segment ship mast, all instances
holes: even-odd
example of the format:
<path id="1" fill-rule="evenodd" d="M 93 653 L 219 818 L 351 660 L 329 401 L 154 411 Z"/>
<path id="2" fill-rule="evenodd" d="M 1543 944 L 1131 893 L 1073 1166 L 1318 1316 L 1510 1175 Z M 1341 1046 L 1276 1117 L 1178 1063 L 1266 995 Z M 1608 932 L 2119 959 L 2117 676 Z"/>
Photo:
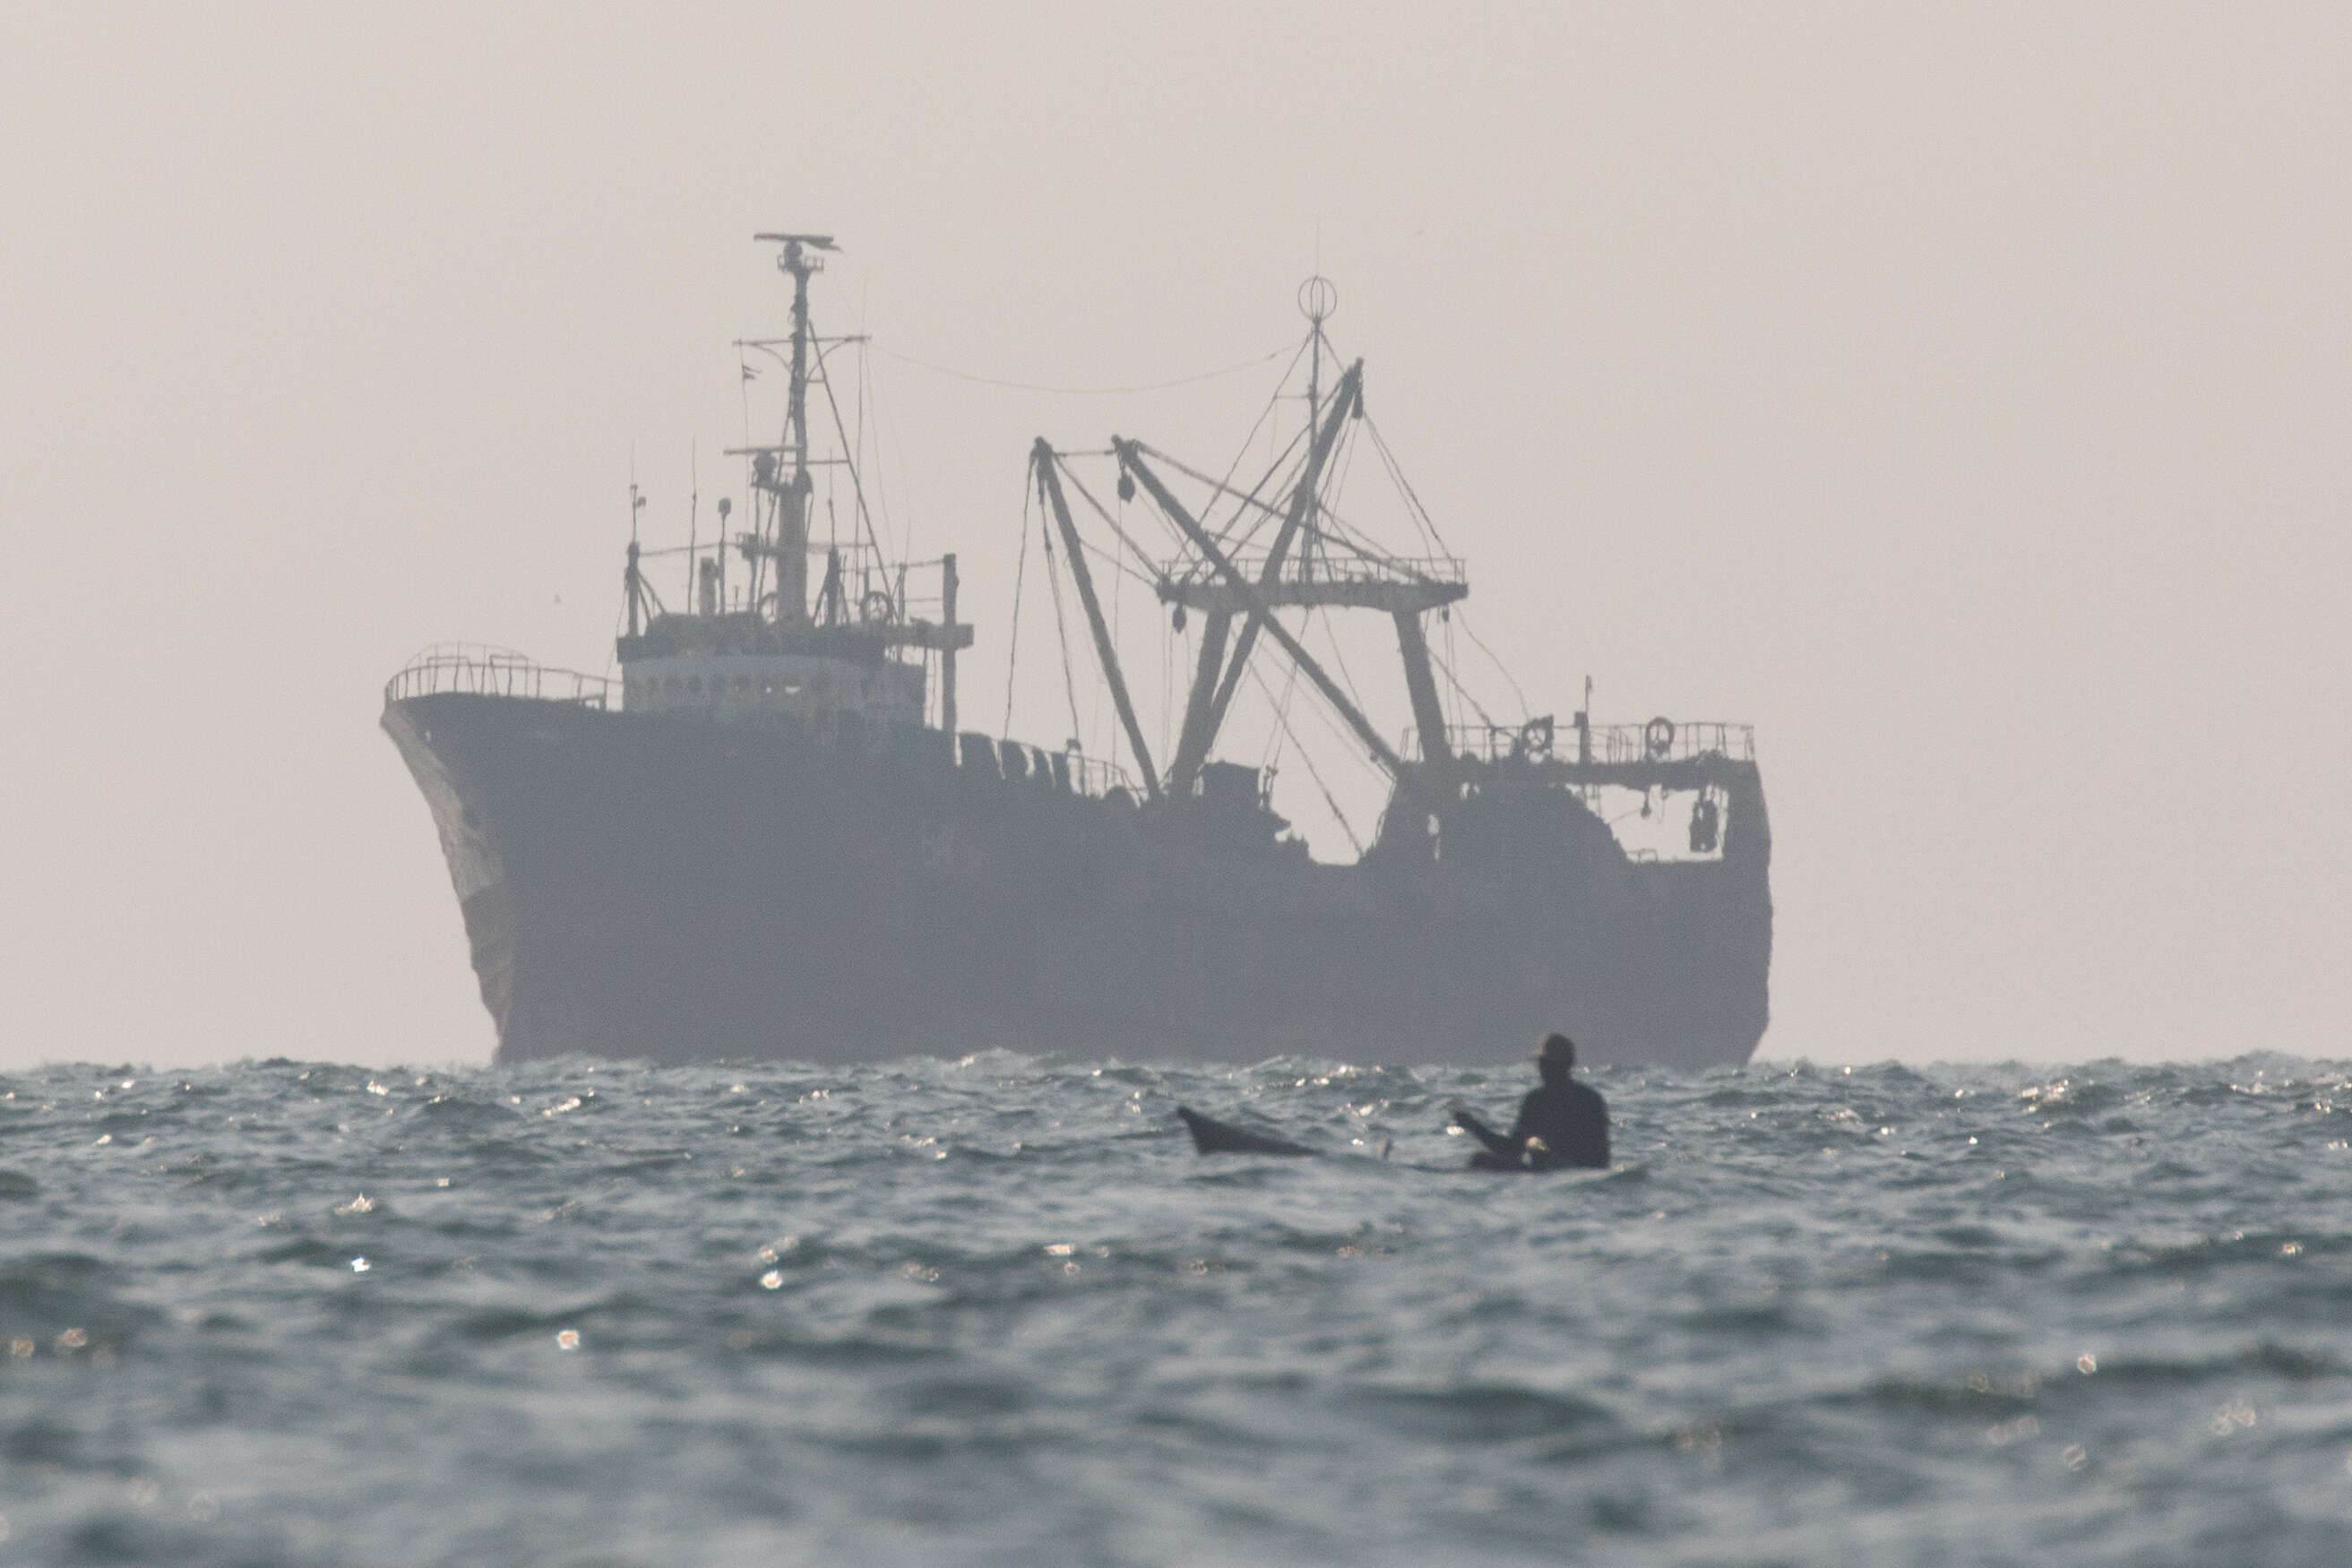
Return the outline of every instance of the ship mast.
<path id="1" fill-rule="evenodd" d="M 770 479 L 769 487 L 777 498 L 778 535 L 775 542 L 777 621 L 780 626 L 798 625 L 807 619 L 809 520 L 813 484 L 810 474 L 807 394 L 812 338 L 808 281 L 824 264 L 814 252 L 831 252 L 837 247 L 830 236 L 761 232 L 754 240 L 784 246 L 776 264 L 793 282 L 785 449 L 791 462 L 790 471 Z"/>

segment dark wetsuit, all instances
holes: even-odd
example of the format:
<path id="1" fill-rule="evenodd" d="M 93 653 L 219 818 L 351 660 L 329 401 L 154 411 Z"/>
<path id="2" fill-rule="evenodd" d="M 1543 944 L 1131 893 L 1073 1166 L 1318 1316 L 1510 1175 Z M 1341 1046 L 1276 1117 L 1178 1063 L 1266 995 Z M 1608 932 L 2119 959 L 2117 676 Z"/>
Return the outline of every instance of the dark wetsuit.
<path id="1" fill-rule="evenodd" d="M 1606 1168 L 1610 1163 L 1609 1117 L 1604 1099 L 1591 1088 L 1572 1080 L 1557 1087 L 1544 1086 L 1525 1096 L 1509 1140 L 1521 1148 L 1528 1137 L 1540 1137 L 1549 1151 L 1530 1152 L 1528 1163 L 1531 1169 L 1576 1168 Z"/>
<path id="2" fill-rule="evenodd" d="M 1510 1133 L 1492 1153 L 1479 1156 L 1475 1163 L 1486 1168 L 1519 1168 L 1519 1154 L 1529 1138 L 1540 1138 L 1546 1148 L 1528 1154 L 1525 1168 L 1538 1171 L 1578 1168 L 1606 1168 L 1610 1163 L 1609 1119 L 1603 1097 L 1582 1083 L 1570 1080 L 1533 1089 L 1525 1097 Z M 1473 1130 L 1493 1146 L 1495 1135 L 1473 1121 Z"/>

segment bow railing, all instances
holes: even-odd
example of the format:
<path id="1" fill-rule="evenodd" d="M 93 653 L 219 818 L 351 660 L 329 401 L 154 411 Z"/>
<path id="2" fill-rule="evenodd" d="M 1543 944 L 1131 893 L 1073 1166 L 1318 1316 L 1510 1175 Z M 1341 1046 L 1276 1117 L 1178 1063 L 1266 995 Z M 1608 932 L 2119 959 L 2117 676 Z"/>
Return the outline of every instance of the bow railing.
<path id="1" fill-rule="evenodd" d="M 387 681 L 383 693 L 387 704 L 412 698 L 451 693 L 507 697 L 563 703 L 603 710 L 611 706 L 615 682 L 604 677 L 541 664 L 514 650 L 480 645 L 444 644 L 426 648 Z"/>

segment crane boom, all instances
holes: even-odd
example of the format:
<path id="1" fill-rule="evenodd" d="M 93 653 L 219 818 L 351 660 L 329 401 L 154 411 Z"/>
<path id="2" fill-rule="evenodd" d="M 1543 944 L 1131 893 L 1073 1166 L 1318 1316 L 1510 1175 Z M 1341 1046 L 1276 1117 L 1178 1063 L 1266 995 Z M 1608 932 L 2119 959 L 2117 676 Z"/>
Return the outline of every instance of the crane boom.
<path id="1" fill-rule="evenodd" d="M 1152 760 L 1130 700 L 1127 685 L 1059 477 L 1057 455 L 1042 436 L 1034 444 L 1032 458 L 1038 488 L 1051 512 L 1064 547 L 1064 553 L 1084 607 L 1097 656 L 1118 717 L 1150 797 L 1157 800 L 1160 792 Z"/>
<path id="2" fill-rule="evenodd" d="M 1123 468 L 1133 475 L 1229 586 L 1255 620 L 1260 622 L 1348 724 L 1384 769 L 1402 783 L 1413 777 L 1410 769 L 1294 635 L 1273 616 L 1254 584 L 1243 575 L 1205 531 L 1144 462 L 1138 443 L 1114 437 L 1112 446 Z"/>

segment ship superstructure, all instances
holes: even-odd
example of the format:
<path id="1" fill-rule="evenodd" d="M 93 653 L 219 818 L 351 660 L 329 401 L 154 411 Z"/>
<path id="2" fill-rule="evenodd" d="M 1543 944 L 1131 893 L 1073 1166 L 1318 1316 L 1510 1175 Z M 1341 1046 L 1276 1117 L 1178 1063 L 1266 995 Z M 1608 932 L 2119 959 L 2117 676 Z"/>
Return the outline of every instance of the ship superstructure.
<path id="1" fill-rule="evenodd" d="M 393 679 L 383 719 L 432 806 L 505 1060 L 575 1051 L 667 1059 L 738 1056 L 852 1060 L 990 1047 L 1226 1060 L 1302 1051 L 1361 1061 L 1491 1060 L 1521 1056 L 1535 1032 L 1568 1028 L 1596 1061 L 1738 1062 L 1751 1053 L 1768 1020 L 1769 832 L 1750 731 L 1732 724 L 1596 725 L 1586 708 L 1564 722 L 1480 706 L 1433 651 L 1430 631 L 1466 599 L 1469 583 L 1365 413 L 1360 360 L 1326 384 L 1332 294 L 1320 279 L 1302 291 L 1306 420 L 1248 484 L 1119 436 L 1080 459 L 1040 437 L 1029 455 L 1037 519 L 1075 594 L 1118 725 L 1119 762 L 960 729 L 956 668 L 974 632 L 958 618 L 956 558 L 894 563 L 883 552 L 824 359 L 845 342 L 815 331 L 808 295 L 831 238 L 770 234 L 792 291 L 790 335 L 741 345 L 780 362 L 790 379 L 779 439 L 730 450 L 746 463 L 744 527 L 684 546 L 686 604 L 667 606 L 632 529 L 617 680 L 545 669 L 517 655 L 436 649 Z M 1388 781 L 1388 805 L 1350 863 L 1317 862 L 1277 810 L 1269 773 L 1219 752 L 1237 698 L 1268 661 L 1322 704 Z M 1141 572 L 1167 614 L 1196 638 L 1180 727 L 1155 749 L 1102 595 L 1101 570 Z M 1306 637 L 1317 616 L 1384 619 L 1401 670 L 1411 724 L 1386 730 Z M 1366 430 L 1423 542 L 1392 554 L 1334 503 L 1330 477 Z M 816 528 L 819 470 L 831 467 L 824 529 Z M 822 452 L 815 395 L 840 450 Z"/>
<path id="2" fill-rule="evenodd" d="M 677 714 L 721 723 L 860 723 L 884 729 L 925 722 L 925 653 L 939 655 L 943 729 L 955 728 L 956 654 L 972 641 L 972 628 L 956 622 L 957 572 L 952 555 L 921 568 L 937 574 L 938 597 L 923 605 L 908 599 L 908 569 L 892 570 L 885 558 L 853 455 L 812 458 L 810 393 L 821 392 L 837 433 L 843 418 L 822 358 L 856 339 L 821 337 L 812 326 L 809 284 L 835 244 L 827 235 L 761 234 L 758 240 L 781 246 L 778 268 L 792 282 L 791 331 L 783 341 L 744 340 L 741 348 L 780 357 L 790 376 L 782 431 L 777 443 L 726 449 L 748 461 L 751 526 L 729 537 L 731 499 L 719 501 L 719 534 L 706 552 L 691 542 L 685 547 L 691 603 L 675 613 L 664 607 L 633 530 L 625 580 L 626 630 L 617 642 L 625 707 L 630 712 Z M 814 538 L 815 466 L 837 463 L 846 473 L 853 516 L 823 542 Z M 824 563 L 812 596 L 812 561 Z M 730 595 L 730 563 L 740 580 Z"/>

